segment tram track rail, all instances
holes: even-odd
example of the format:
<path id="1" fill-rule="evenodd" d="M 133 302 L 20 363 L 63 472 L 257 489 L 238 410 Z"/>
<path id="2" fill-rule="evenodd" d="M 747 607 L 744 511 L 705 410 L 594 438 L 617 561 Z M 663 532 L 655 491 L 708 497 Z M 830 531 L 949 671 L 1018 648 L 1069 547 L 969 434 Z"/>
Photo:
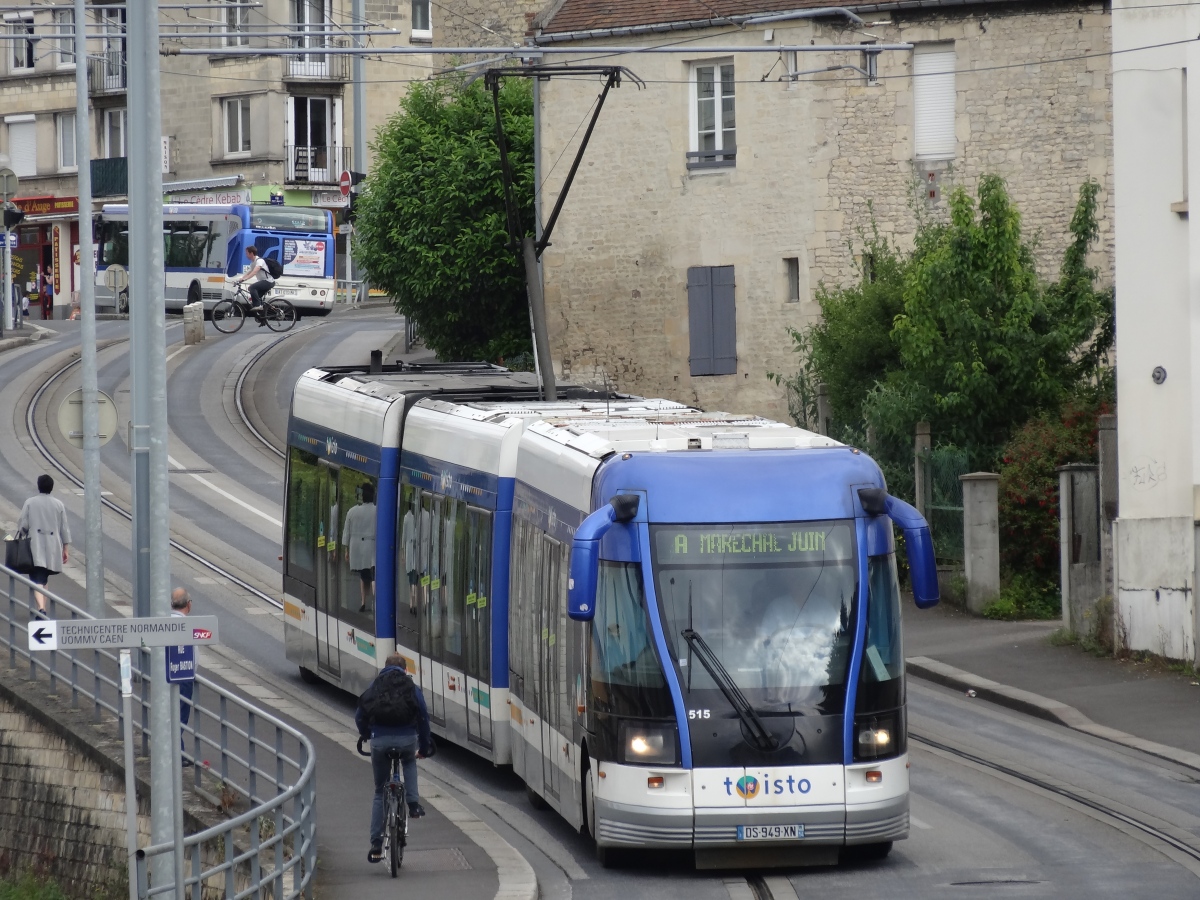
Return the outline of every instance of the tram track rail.
<path id="1" fill-rule="evenodd" d="M 1178 853 L 1200 864 L 1200 849 L 1149 823 L 1054 782 L 1029 774 L 1011 766 L 990 760 L 976 754 L 910 731 L 908 736 L 910 741 L 1003 775 L 1081 806 L 1103 817 L 1120 823 L 1171 848 Z"/>
<path id="2" fill-rule="evenodd" d="M 57 381 L 73 368 L 81 363 L 81 357 L 70 361 L 51 374 L 36 390 L 26 410 L 25 420 L 26 428 L 37 450 L 56 471 L 78 488 L 84 488 L 84 481 L 53 453 L 37 426 L 37 410 L 41 400 Z M 169 538 L 170 547 L 189 559 L 253 596 L 280 610 L 284 609 L 282 601 L 250 583 L 240 576 L 174 538 Z M 132 513 L 116 502 L 102 496 L 102 505 L 127 521 L 132 522 Z M 277 341 L 269 345 L 267 349 L 276 345 Z"/>

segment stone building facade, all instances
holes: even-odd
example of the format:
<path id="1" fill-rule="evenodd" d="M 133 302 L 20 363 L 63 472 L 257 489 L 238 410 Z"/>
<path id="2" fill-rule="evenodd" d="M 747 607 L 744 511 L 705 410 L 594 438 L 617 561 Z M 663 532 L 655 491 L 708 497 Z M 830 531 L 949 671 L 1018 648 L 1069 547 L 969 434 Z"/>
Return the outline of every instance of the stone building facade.
<path id="1" fill-rule="evenodd" d="M 1045 275 L 1055 274 L 1080 185 L 1089 178 L 1100 182 L 1101 238 L 1093 259 L 1106 283 L 1112 276 L 1112 160 L 1110 18 L 1106 5 L 1094 2 L 1002 3 L 845 3 L 866 21 L 854 22 L 842 15 L 752 23 L 753 15 L 818 6 L 795 0 L 681 0 L 651 5 L 560 0 L 535 20 L 537 42 L 579 48 L 686 42 L 687 53 L 632 53 L 590 61 L 627 66 L 646 83 L 641 89 L 628 78 L 610 94 L 542 264 L 554 363 L 569 379 L 612 382 L 627 391 L 787 419 L 785 391 L 767 376 L 798 367 L 787 330 L 813 322 L 820 312 L 813 298 L 819 283 L 844 284 L 856 278 L 860 231 L 875 223 L 902 248 L 910 246 L 918 215 L 943 215 L 947 191 L 956 184 L 972 191 L 980 174 L 1005 176 L 1029 236 L 1040 235 L 1037 257 Z M 584 119 L 600 88 L 597 80 L 561 79 L 541 85 L 540 132 L 543 219 L 557 198 Z M 700 120 L 707 114 L 698 96 L 715 90 L 736 114 L 723 139 L 737 148 L 729 157 L 703 148 L 724 145 Z M 848 45 L 838 52 L 741 52 L 745 48 Z M 914 44 L 914 50 L 861 51 L 863 42 Z M 697 367 L 697 340 L 713 348 Z"/>

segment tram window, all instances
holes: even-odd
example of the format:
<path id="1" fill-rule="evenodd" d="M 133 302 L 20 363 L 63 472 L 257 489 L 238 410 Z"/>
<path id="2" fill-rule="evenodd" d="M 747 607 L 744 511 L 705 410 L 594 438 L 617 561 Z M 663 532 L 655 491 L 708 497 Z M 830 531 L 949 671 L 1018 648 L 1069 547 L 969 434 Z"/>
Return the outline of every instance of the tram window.
<path id="1" fill-rule="evenodd" d="M 340 545 L 337 550 L 340 607 L 339 618 L 368 630 L 373 634 L 375 617 L 376 478 L 348 468 L 341 468 L 338 479 L 338 506 L 341 511 Z"/>
<path id="2" fill-rule="evenodd" d="M 443 646 L 445 661 L 460 665 L 459 660 L 462 654 L 462 633 L 464 616 L 466 555 L 468 530 L 466 518 L 466 503 L 448 498 L 444 502 L 443 529 L 444 574 L 443 580 L 445 623 Z"/>
<path id="3" fill-rule="evenodd" d="M 289 464 L 287 510 L 287 576 L 314 587 L 316 582 L 315 566 L 318 531 L 318 498 L 320 474 L 316 454 L 294 447 L 289 450 Z"/>
<path id="4" fill-rule="evenodd" d="M 900 597 L 894 553 L 884 556 L 870 557 L 868 561 L 868 592 L 867 637 L 861 668 L 855 711 L 861 715 L 893 710 L 904 705 L 904 660 L 901 634 Z"/>
<path id="5" fill-rule="evenodd" d="M 596 613 L 592 625 L 592 689 L 599 707 L 607 712 L 627 715 L 652 714 L 644 705 L 656 694 L 666 694 L 666 682 L 651 640 L 646 605 L 646 590 L 643 586 L 641 566 L 636 563 L 600 562 L 600 581 L 596 589 Z"/>
<path id="6" fill-rule="evenodd" d="M 492 514 L 485 510 L 471 508 L 469 512 L 468 562 L 464 586 L 466 593 L 465 601 L 466 635 L 465 664 L 467 674 L 490 682 L 490 603 Z"/>

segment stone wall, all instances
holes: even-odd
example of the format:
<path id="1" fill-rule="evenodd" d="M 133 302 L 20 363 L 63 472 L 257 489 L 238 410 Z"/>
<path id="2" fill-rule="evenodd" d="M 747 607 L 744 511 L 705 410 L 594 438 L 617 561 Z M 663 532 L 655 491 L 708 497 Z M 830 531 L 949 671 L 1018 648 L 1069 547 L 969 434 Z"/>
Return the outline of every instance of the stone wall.
<path id="1" fill-rule="evenodd" d="M 627 81 L 610 95 L 543 262 L 554 360 L 567 378 L 599 381 L 606 375 L 626 391 L 787 420 L 785 392 L 766 375 L 797 368 L 787 329 L 813 322 L 820 312 L 813 298 L 819 283 L 845 284 L 856 276 L 857 232 L 875 222 L 903 248 L 911 245 L 918 215 L 944 216 L 947 195 L 955 184 L 972 192 L 980 175 L 994 172 L 1006 178 L 1030 239 L 1040 236 L 1036 257 L 1045 276 L 1055 275 L 1080 184 L 1090 177 L 1100 181 L 1101 240 L 1092 260 L 1105 283 L 1112 278 L 1112 153 L 1109 63 L 1110 17 L 1100 3 L 1067 3 L 959 8 L 949 14 L 872 14 L 869 32 L 884 42 L 952 42 L 956 52 L 956 150 L 954 159 L 928 166 L 914 162 L 911 52 L 884 52 L 879 59 L 880 84 L 870 85 L 852 69 L 804 77 L 794 85 L 778 81 L 784 61 L 770 53 L 735 55 L 737 167 L 696 172 L 684 167 L 690 132 L 690 63 L 715 58 L 698 41 L 694 56 L 636 54 L 606 61 L 627 65 L 647 82 L 642 91 Z M 690 376 L 686 277 L 689 266 L 735 265 L 738 372 L 723 376 Z M 543 215 L 553 206 L 578 143 L 579 126 L 599 91 L 597 82 L 556 79 L 542 85 Z M 722 45 L 858 43 L 865 36 L 822 20 L 719 35 Z M 799 54 L 798 70 L 862 62 L 862 54 Z M 788 303 L 786 257 L 799 259 L 800 301 Z M 927 167 L 937 172 L 939 195 L 932 203 L 917 186 Z M 654 34 L 637 40 L 648 45 L 666 40 Z"/>
<path id="2" fill-rule="evenodd" d="M 95 752 L 83 752 L 70 730 L 35 714 L 24 698 L 0 687 L 0 873 L 18 873 L 29 870 L 55 878 L 70 896 L 90 896 L 106 890 L 120 897 L 119 885 L 126 884 L 126 810 L 123 772 L 102 761 Z M 139 797 L 139 828 L 141 844 L 150 843 L 149 791 L 142 785 Z"/>
<path id="3" fill-rule="evenodd" d="M 545 0 L 449 0 L 433 6 L 433 32 L 435 45 L 444 47 L 461 46 L 513 46 L 523 44 L 529 25 L 529 20 L 546 6 Z"/>

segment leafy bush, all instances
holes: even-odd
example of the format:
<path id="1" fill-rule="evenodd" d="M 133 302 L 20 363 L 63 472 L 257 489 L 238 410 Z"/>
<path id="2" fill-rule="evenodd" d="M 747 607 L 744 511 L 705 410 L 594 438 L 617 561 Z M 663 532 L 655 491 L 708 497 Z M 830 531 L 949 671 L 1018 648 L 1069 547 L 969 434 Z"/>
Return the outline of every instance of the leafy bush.
<path id="1" fill-rule="evenodd" d="M 13 881 L 0 881 L 0 900 L 69 900 L 57 885 L 50 881 L 38 878 L 29 873 Z"/>
<path id="2" fill-rule="evenodd" d="M 1069 463 L 1096 463 L 1098 416 L 1110 411 L 1109 390 L 1107 384 L 1067 403 L 1060 414 L 1041 414 L 1025 424 L 1004 448 L 1000 470 L 999 499 L 1001 565 L 1010 571 L 1023 573 L 1046 583 L 1057 585 L 1059 577 L 1059 477 L 1056 468 Z"/>
<path id="3" fill-rule="evenodd" d="M 1056 619 L 1061 613 L 1060 595 L 1056 585 L 1035 575 L 1020 573 L 1014 575 L 1002 589 L 999 597 L 982 611 L 985 617 L 999 620 Z"/>

